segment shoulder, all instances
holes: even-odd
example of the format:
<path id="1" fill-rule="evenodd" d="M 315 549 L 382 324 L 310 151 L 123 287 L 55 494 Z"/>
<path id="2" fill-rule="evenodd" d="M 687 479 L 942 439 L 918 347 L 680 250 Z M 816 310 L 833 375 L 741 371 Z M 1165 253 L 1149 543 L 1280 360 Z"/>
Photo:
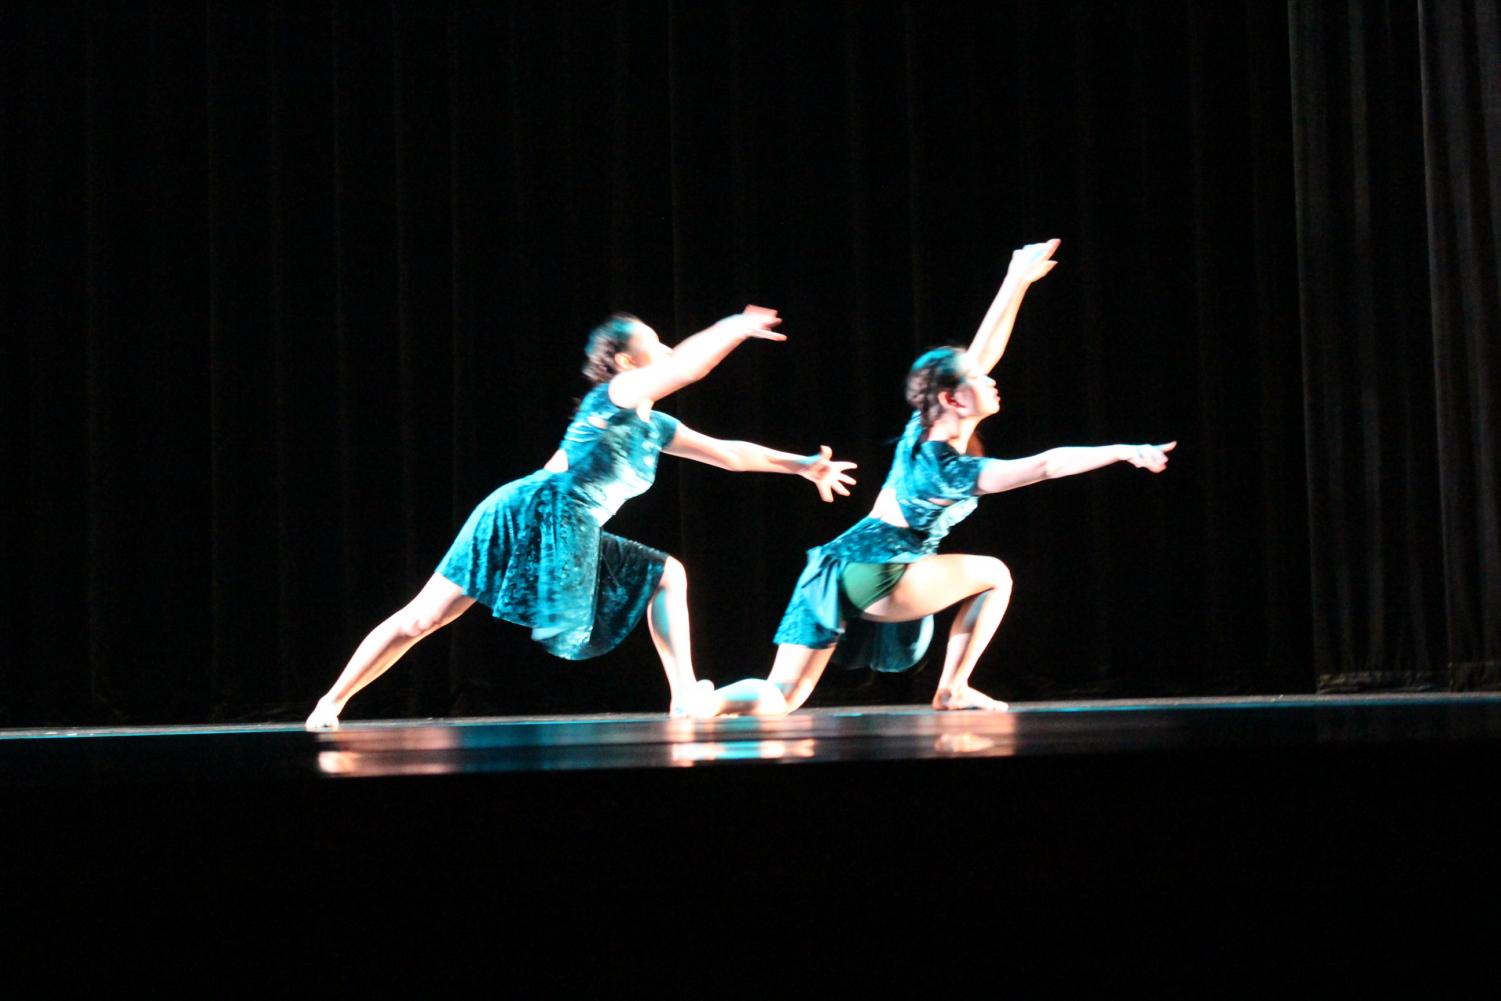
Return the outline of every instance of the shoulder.
<path id="1" fill-rule="evenodd" d="M 608 393 L 608 383 L 599 383 L 592 387 L 581 399 L 575 413 L 573 423 L 588 422 L 599 428 L 623 409 L 611 400 Z"/>
<path id="2" fill-rule="evenodd" d="M 661 436 L 664 442 L 670 442 L 680 426 L 680 422 L 675 417 L 659 410 L 653 409 L 650 416 L 650 420 L 653 427 Z"/>
<path id="3" fill-rule="evenodd" d="M 609 400 L 605 384 L 596 384 L 579 400 L 566 428 L 564 440 L 576 442 L 591 440 L 607 427 L 614 420 L 620 409 Z"/>
<path id="4" fill-rule="evenodd" d="M 609 394 L 609 382 L 600 382 L 591 387 L 582 399 L 580 409 L 599 410 L 618 410 L 622 408 L 613 401 Z"/>
<path id="5" fill-rule="evenodd" d="M 927 483 L 927 489 L 950 498 L 972 495 L 977 492 L 979 477 L 987 460 L 983 457 L 960 453 L 948 442 L 929 442 L 921 443 L 918 450 L 920 475 Z"/>

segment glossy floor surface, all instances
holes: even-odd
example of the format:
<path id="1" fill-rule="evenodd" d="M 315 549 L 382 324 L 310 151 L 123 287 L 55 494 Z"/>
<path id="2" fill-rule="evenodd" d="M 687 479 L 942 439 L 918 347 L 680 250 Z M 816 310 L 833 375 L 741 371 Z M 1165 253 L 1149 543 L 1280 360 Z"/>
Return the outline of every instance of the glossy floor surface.
<path id="1" fill-rule="evenodd" d="M 1419 970 L 1492 955 L 1485 916 L 1501 891 L 1501 818 L 1493 791 L 1501 772 L 1501 696 L 1419 694 L 1023 704 L 1004 714 L 939 714 L 922 707 L 823 709 L 776 720 L 671 721 L 660 715 L 352 722 L 339 732 L 310 734 L 288 725 L 11 730 L 0 734 L 0 899 L 32 932 L 12 939 L 33 965 L 116 989 L 126 967 L 151 984 L 188 956 L 212 958 L 208 993 L 306 994 L 299 966 L 326 970 L 336 996 L 352 996 L 345 978 L 369 973 L 425 996 L 462 970 L 501 997 L 782 997 L 826 974 L 869 982 L 873 996 L 892 996 L 892 978 L 974 972 L 988 996 L 1115 996 L 1121 990 L 1077 990 L 1080 973 L 1114 983 L 1126 972 L 1157 996 L 1205 997 L 1252 971 L 1318 970 L 1338 979 L 1343 997 L 1362 976 L 1382 982 L 1394 961 Z M 1020 972 L 1048 980 L 1042 991 L 999 991 Z M 1437 952 L 1412 946 L 1417 931 L 1444 939 Z M 699 979 L 681 975 L 684 957 L 701 960 Z"/>
<path id="2" fill-rule="evenodd" d="M 673 720 L 660 715 L 352 721 L 336 732 L 310 734 L 287 724 L 0 730 L 0 783 L 12 786 L 64 786 L 112 781 L 284 779 L 706 767 L 729 765 L 989 759 L 1066 755 L 1104 756 L 1145 752 L 1191 754 L 1207 751 L 1455 744 L 1501 746 L 1501 695 L 1416 694 L 1369 696 L 1295 696 L 1016 704 L 1008 713 L 939 713 L 920 706 L 811 710 L 778 719 Z"/>

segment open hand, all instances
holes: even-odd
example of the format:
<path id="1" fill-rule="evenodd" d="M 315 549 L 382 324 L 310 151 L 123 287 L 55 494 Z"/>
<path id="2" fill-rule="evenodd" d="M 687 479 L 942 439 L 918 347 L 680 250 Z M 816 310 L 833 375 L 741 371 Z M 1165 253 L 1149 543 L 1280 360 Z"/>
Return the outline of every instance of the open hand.
<path id="1" fill-rule="evenodd" d="M 1176 445 L 1176 441 L 1160 445 L 1152 445 L 1148 444 L 1129 446 L 1133 451 L 1127 459 L 1131 464 L 1139 468 L 1143 468 L 1155 473 L 1159 473 L 1165 470 L 1169 459 L 1166 453 L 1174 449 Z"/>
<path id="2" fill-rule="evenodd" d="M 831 449 L 827 446 L 820 446 L 819 454 L 808 456 L 798 474 L 813 482 L 824 502 L 833 502 L 835 492 L 842 496 L 849 496 L 848 486 L 856 482 L 847 474 L 847 470 L 856 468 L 856 463 L 832 460 Z"/>
<path id="3" fill-rule="evenodd" d="M 747 306 L 744 312 L 727 317 L 719 322 L 718 326 L 731 330 L 744 338 L 753 338 L 783 341 L 787 339 L 785 334 L 777 333 L 772 329 L 782 322 L 775 309 L 752 306 Z"/>
<path id="4" fill-rule="evenodd" d="M 1051 258 L 1062 241 L 1056 238 L 1045 242 L 1030 244 L 1014 251 L 1008 273 L 1029 284 L 1040 279 L 1051 271 L 1059 263 Z"/>

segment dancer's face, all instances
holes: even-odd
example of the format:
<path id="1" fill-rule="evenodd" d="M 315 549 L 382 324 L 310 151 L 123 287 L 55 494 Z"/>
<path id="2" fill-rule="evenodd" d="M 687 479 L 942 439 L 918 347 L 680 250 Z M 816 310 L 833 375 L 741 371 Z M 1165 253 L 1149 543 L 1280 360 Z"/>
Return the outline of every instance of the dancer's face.
<path id="1" fill-rule="evenodd" d="M 630 358 L 632 367 L 641 368 L 664 360 L 673 354 L 673 349 L 662 343 L 656 331 L 644 323 L 638 323 L 628 343 L 628 349 L 625 353 Z"/>
<path id="2" fill-rule="evenodd" d="M 964 379 L 952 394 L 954 409 L 960 417 L 978 416 L 982 418 L 997 414 L 1000 409 L 1000 397 L 994 378 L 970 366 Z"/>

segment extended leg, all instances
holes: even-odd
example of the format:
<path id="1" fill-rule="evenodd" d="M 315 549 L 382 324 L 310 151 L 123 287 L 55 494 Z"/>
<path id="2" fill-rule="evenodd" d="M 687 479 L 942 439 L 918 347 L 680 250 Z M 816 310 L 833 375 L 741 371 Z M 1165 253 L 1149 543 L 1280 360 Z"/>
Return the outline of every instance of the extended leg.
<path id="1" fill-rule="evenodd" d="M 332 688 L 320 699 L 304 726 L 310 730 L 337 729 L 339 715 L 351 697 L 382 674 L 421 639 L 454 620 L 475 603 L 456 586 L 439 575 L 434 575 L 408 604 L 373 629 L 359 645 Z"/>
<path id="2" fill-rule="evenodd" d="M 716 715 L 742 715 L 775 716 L 785 715 L 800 707 L 810 694 L 822 674 L 833 651 L 833 647 L 819 649 L 796 645 L 779 645 L 771 676 L 767 679 L 745 679 L 716 689 L 714 709 Z"/>
<path id="3" fill-rule="evenodd" d="M 707 704 L 713 689 L 712 682 L 696 682 L 692 659 L 686 572 L 681 562 L 669 556 L 666 561 L 658 588 L 648 606 L 648 626 L 668 680 L 671 694 L 670 713 L 675 716 L 713 716 L 713 707 Z"/>

